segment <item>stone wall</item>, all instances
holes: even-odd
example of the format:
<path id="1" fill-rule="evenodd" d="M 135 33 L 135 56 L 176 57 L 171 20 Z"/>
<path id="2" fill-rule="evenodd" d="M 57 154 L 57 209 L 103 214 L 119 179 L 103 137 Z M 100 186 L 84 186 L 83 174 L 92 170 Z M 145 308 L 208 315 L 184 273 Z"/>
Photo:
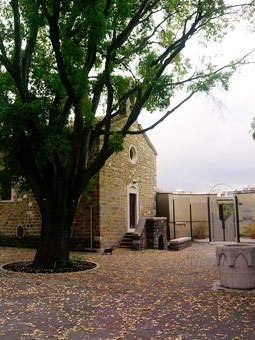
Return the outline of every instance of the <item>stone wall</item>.
<path id="1" fill-rule="evenodd" d="M 73 249 L 90 249 L 91 245 L 91 238 L 93 241 L 93 248 L 106 248 L 113 245 L 117 245 L 120 240 L 127 230 L 128 218 L 128 197 L 127 190 L 128 186 L 135 183 L 139 192 L 139 216 L 155 216 L 156 174 L 156 153 L 146 136 L 142 135 L 134 135 L 126 138 L 124 151 L 111 156 L 100 173 L 96 181 L 94 190 L 91 195 L 91 200 L 87 201 L 82 197 L 76 214 L 72 228 L 72 239 Z M 22 244 L 36 247 L 39 239 L 41 223 L 40 212 L 32 194 L 20 195 L 14 193 L 12 201 L 0 201 L 0 245 L 9 245 L 22 246 Z M 130 146 L 133 144 L 137 152 L 137 162 L 131 162 L 129 156 Z M 24 226 L 25 232 L 25 237 L 21 239 L 16 238 L 16 229 L 18 225 Z"/>
<path id="2" fill-rule="evenodd" d="M 13 190 L 13 196 L 11 201 L 0 201 L 0 239 L 4 237 L 9 238 L 16 238 L 16 230 L 18 225 L 22 226 L 25 231 L 25 237 L 32 237 L 39 236 L 41 223 L 40 212 L 32 194 L 19 194 Z"/>
<path id="3" fill-rule="evenodd" d="M 38 247 L 41 225 L 41 218 L 39 209 L 32 194 L 19 194 L 13 190 L 12 201 L 0 201 L 0 245 Z M 90 200 L 86 200 L 84 196 L 82 196 L 78 207 L 72 228 L 71 235 L 71 248 L 75 250 L 90 249 L 91 245 L 91 237 L 93 241 L 91 246 L 94 248 L 99 248 L 99 203 L 98 199 L 99 195 L 98 181 L 97 180 Z M 23 237 L 17 237 L 17 226 L 22 226 L 25 232 Z"/>
<path id="4" fill-rule="evenodd" d="M 140 220 L 139 225 L 135 232 L 132 236 L 133 242 L 133 250 L 142 250 L 147 248 L 152 249 L 156 249 L 167 250 L 168 246 L 167 235 L 167 217 L 151 217 L 149 218 L 144 218 Z"/>
<path id="5" fill-rule="evenodd" d="M 72 228 L 71 235 L 73 240 L 77 245 L 82 239 L 82 243 L 85 250 L 100 248 L 99 240 L 100 234 L 100 215 L 99 194 L 100 190 L 99 185 L 98 175 L 93 188 L 93 191 L 88 194 L 88 197 L 82 196 L 78 206 Z"/>
<path id="6" fill-rule="evenodd" d="M 155 216 L 156 202 L 156 152 L 150 144 L 145 135 L 128 135 L 125 140 L 123 151 L 113 155 L 108 160 L 100 173 L 100 177 L 99 181 L 100 185 L 100 232 L 101 247 L 105 248 L 117 245 L 123 236 L 128 230 L 128 188 L 133 184 L 138 190 L 138 201 L 139 218 Z M 129 153 L 132 145 L 136 150 L 136 162 L 131 162 Z M 139 128 L 137 125 L 135 129 Z"/>
<path id="7" fill-rule="evenodd" d="M 166 251 L 168 242 L 167 239 L 167 218 L 159 217 L 156 218 L 146 219 L 146 224 L 145 229 L 146 227 L 146 232 L 147 248 L 154 249 L 159 249 L 163 250 L 164 248 Z"/>

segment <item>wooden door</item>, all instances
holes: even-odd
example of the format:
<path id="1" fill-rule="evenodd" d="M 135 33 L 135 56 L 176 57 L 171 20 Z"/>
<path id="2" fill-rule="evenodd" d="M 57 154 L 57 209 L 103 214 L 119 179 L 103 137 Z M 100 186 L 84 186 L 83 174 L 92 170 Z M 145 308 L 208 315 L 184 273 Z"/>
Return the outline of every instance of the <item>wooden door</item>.
<path id="1" fill-rule="evenodd" d="M 129 196 L 129 229 L 135 229 L 137 222 L 137 195 L 134 193 L 130 193 Z"/>

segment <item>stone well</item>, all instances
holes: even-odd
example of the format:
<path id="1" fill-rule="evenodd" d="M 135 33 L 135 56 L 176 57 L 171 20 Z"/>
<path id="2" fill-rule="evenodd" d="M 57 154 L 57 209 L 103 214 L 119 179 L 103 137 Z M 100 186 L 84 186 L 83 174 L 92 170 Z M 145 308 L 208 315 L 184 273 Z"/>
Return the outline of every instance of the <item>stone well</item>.
<path id="1" fill-rule="evenodd" d="M 230 288 L 243 289 L 250 289 L 255 288 L 255 245 L 249 244 L 228 244 L 230 245 L 219 246 L 216 250 L 216 254 L 217 264 L 219 268 L 219 275 L 220 281 L 222 286 Z"/>

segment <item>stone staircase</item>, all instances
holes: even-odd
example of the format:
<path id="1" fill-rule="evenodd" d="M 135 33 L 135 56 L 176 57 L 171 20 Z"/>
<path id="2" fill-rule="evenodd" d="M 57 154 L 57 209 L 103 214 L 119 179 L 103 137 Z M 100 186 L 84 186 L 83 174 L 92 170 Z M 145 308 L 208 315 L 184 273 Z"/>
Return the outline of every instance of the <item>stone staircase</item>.
<path id="1" fill-rule="evenodd" d="M 133 240 L 136 240 L 137 238 L 137 233 L 129 232 L 127 232 L 123 237 L 121 241 L 120 242 L 119 248 L 123 248 L 134 249 L 133 244 Z"/>
<path id="2" fill-rule="evenodd" d="M 123 248 L 136 250 L 140 250 L 148 248 L 155 249 L 167 249 L 167 221 L 166 217 L 146 217 L 140 219 L 136 227 L 134 232 L 127 232 L 123 237 L 119 244 L 119 248 Z"/>

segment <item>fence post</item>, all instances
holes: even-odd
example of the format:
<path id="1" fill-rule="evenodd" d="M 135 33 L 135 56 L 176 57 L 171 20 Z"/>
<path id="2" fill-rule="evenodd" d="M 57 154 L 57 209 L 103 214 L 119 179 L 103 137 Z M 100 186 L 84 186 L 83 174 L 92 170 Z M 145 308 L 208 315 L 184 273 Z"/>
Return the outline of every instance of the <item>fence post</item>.
<path id="1" fill-rule="evenodd" d="M 192 222 L 192 206 L 190 202 L 190 236 L 193 242 L 193 237 Z"/>
<path id="2" fill-rule="evenodd" d="M 175 202 L 173 198 L 173 220 L 174 234 L 174 240 L 176 237 L 176 228 L 175 213 Z"/>
<path id="3" fill-rule="evenodd" d="M 208 195 L 207 200 L 208 216 L 208 222 L 209 238 L 209 242 L 213 241 L 212 240 L 211 225 L 211 217 L 210 202 L 210 198 Z"/>
<path id="4" fill-rule="evenodd" d="M 236 216 L 236 221 L 237 225 L 236 223 L 237 229 L 237 242 L 240 243 L 240 231 L 239 216 L 239 201 L 237 195 L 235 195 L 235 200 Z"/>

